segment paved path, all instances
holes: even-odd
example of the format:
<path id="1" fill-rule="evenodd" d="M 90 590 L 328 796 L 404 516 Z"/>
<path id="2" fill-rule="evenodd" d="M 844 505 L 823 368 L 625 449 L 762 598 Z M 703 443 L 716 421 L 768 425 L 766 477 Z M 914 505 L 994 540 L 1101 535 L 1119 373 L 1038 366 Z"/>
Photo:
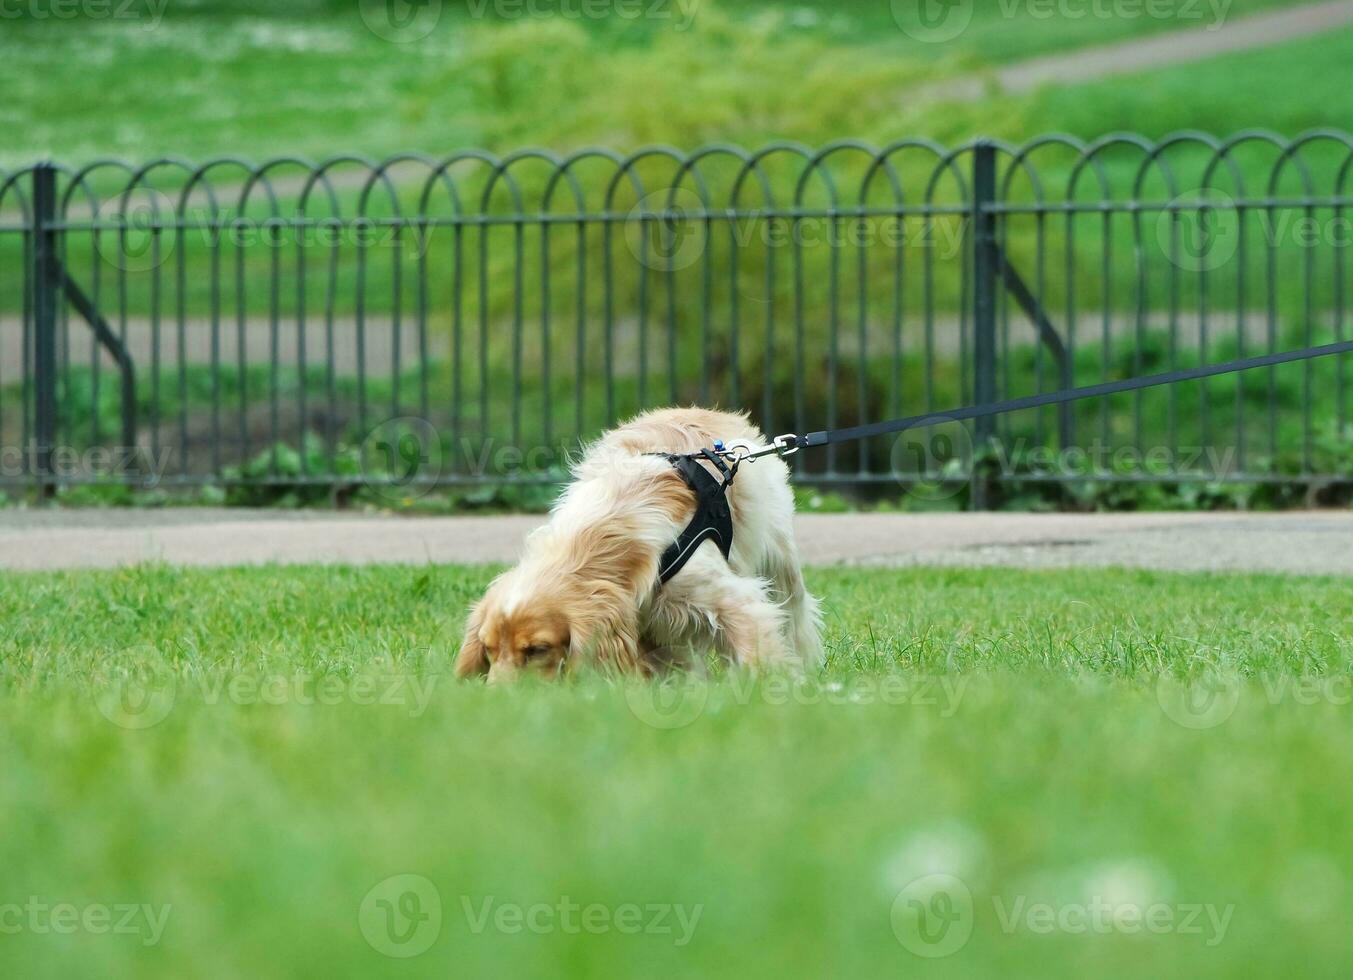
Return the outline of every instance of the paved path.
<path id="1" fill-rule="evenodd" d="M 1353 510 L 1270 514 L 1067 514 L 803 515 L 796 526 L 805 562 L 895 566 L 920 564 L 1039 567 L 1108 566 L 1227 571 L 1251 570 L 1296 573 L 1353 575 Z M 199 509 L 139 510 L 28 510 L 0 509 L 0 569 L 51 569 L 114 566 L 152 560 L 188 565 L 224 565 L 265 563 L 345 563 L 506 562 L 514 559 L 524 535 L 542 520 L 532 516 L 420 518 L 334 513 Z"/>
<path id="2" fill-rule="evenodd" d="M 990 76 L 961 78 L 924 87 L 924 96 L 940 100 L 976 101 L 986 97 L 992 77 L 999 91 L 1016 95 L 1046 84 L 1070 85 L 1116 75 L 1137 73 L 1277 44 L 1353 25 L 1353 0 L 1329 0 L 1325 2 L 1283 8 L 1225 21 L 1214 27 L 1209 21 L 1200 26 L 1023 61 L 995 69 Z"/>
<path id="3" fill-rule="evenodd" d="M 1136 312 L 1077 309 L 1074 324 L 1067 324 L 1064 309 L 1052 312 L 1064 337 L 1074 330 L 1080 347 L 1096 344 L 1106 327 L 1113 337 L 1132 338 L 1137 330 L 1176 332 L 1179 345 L 1199 347 L 1204 320 L 1196 311 L 1159 309 Z M 177 371 L 179 352 L 177 319 L 164 317 L 157 330 L 146 317 L 130 317 L 126 325 L 126 346 L 134 364 L 148 372 L 156 342 L 163 371 Z M 249 318 L 242 327 L 228 315 L 219 322 L 216 358 L 229 371 L 238 363 L 241 332 L 248 364 L 270 364 L 273 325 L 267 318 Z M 1267 309 L 1248 308 L 1243 311 L 1214 305 L 1205 319 L 1211 341 L 1236 337 L 1242 322 L 1247 343 L 1252 350 L 1266 349 L 1269 326 Z M 393 321 L 388 313 L 368 313 L 365 323 L 362 363 L 369 377 L 390 377 L 395 351 Z M 623 378 L 638 375 L 639 323 L 635 317 L 617 317 L 611 326 L 614 372 Z M 25 337 L 20 319 L 0 315 L 0 382 L 15 382 L 23 371 Z M 334 367 L 338 377 L 355 375 L 358 365 L 356 319 L 340 316 L 333 324 Z M 209 365 L 212 360 L 211 320 L 193 316 L 185 321 L 183 354 L 186 365 Z M 952 356 L 962 352 L 963 334 L 971 332 L 958 317 L 940 314 L 933 317 L 928 342 L 934 354 Z M 310 316 L 304 324 L 305 363 L 314 370 L 325 366 L 329 341 L 323 316 Z M 282 317 L 277 324 L 279 365 L 294 366 L 300 364 L 300 331 L 294 318 Z M 418 366 L 421 347 L 416 318 L 405 314 L 399 328 L 400 363 L 405 371 Z M 72 315 L 68 355 L 73 366 L 89 365 L 95 346 L 94 334 Z M 892 350 L 894 325 L 889 317 L 879 316 L 867 321 L 867 350 L 885 355 Z M 450 329 L 445 323 L 428 323 L 425 339 L 428 362 L 450 361 Z M 925 320 L 909 311 L 900 339 L 907 356 L 920 356 L 927 347 Z M 539 370 L 539 321 L 526 320 L 523 365 L 527 371 Z M 1033 324 L 1016 309 L 1010 310 L 1011 344 L 1030 344 L 1036 340 Z M 839 330 L 839 355 L 845 359 L 858 353 L 857 328 Z M 490 327 L 493 349 L 508 350 L 512 327 L 508 321 Z M 1336 309 L 1311 311 L 1313 324 L 1332 328 L 1342 321 Z M 1298 322 L 1295 316 L 1275 310 L 1274 333 L 1279 337 Z M 589 335 L 596 338 L 605 327 L 604 319 L 593 318 L 587 324 Z M 111 357 L 100 349 L 101 369 L 114 378 Z M 649 330 L 662 331 L 667 327 L 657 322 Z M 470 325 L 468 336 L 472 339 L 478 326 Z"/>

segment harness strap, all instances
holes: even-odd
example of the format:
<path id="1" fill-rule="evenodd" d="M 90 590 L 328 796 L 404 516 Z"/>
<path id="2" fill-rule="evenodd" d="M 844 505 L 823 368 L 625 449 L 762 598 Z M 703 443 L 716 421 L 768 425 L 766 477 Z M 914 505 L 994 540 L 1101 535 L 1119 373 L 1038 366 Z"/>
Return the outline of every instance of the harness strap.
<path id="1" fill-rule="evenodd" d="M 659 583 L 663 585 L 680 571 L 704 541 L 713 539 L 727 560 L 734 539 L 731 513 L 726 494 L 738 470 L 736 461 L 731 467 L 715 452 L 705 448 L 693 454 L 654 454 L 664 456 L 695 494 L 696 508 L 691 520 L 678 538 L 662 555 L 659 568 Z M 717 478 L 700 463 L 701 459 L 709 462 L 720 472 L 722 479 Z"/>

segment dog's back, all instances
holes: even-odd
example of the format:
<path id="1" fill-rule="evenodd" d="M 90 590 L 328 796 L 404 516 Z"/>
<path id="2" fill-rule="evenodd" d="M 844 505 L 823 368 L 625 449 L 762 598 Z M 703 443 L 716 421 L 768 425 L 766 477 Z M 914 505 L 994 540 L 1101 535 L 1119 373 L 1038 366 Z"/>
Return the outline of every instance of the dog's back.
<path id="1" fill-rule="evenodd" d="M 692 407 L 659 409 L 644 413 L 606 434 L 598 445 L 639 454 L 657 452 L 686 453 L 712 446 L 715 440 L 747 440 L 759 443 L 764 441 L 763 435 L 744 414 Z"/>

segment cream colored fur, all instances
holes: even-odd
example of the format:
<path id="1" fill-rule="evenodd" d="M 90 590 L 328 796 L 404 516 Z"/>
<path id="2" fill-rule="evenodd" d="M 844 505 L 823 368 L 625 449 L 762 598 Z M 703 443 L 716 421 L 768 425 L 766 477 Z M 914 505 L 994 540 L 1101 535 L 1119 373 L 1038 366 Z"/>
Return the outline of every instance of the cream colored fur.
<path id="1" fill-rule="evenodd" d="M 798 670 L 816 665 L 821 658 L 817 601 L 805 588 L 792 531 L 793 501 L 786 464 L 774 455 L 743 463 L 729 492 L 735 540 L 727 562 L 713 541 L 705 541 L 678 575 L 659 587 L 657 573 L 661 554 L 680 534 L 694 513 L 694 495 L 667 461 L 650 453 L 695 451 L 721 440 L 766 441 L 744 415 L 690 408 L 650 411 L 609 432 L 588 448 L 546 524 L 528 537 L 520 564 L 499 577 L 472 611 L 456 669 L 462 676 L 487 672 L 491 681 L 507 680 L 522 671 L 559 672 L 588 663 L 647 673 L 675 660 L 710 649 L 748 667 Z"/>

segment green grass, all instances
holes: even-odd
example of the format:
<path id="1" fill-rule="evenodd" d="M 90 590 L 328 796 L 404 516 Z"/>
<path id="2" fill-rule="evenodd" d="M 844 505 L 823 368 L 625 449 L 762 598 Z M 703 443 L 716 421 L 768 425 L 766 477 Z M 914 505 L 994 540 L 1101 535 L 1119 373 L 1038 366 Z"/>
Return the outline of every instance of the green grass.
<path id="1" fill-rule="evenodd" d="M 1002 63 L 1055 54 L 1082 47 L 1104 45 L 1173 31 L 1211 27 L 1266 10 L 1301 4 L 1305 0 L 1247 0 L 1193 3 L 1186 0 L 1144 5 L 1078 2 L 1044 3 L 1013 0 L 975 0 L 965 6 L 972 12 L 966 27 L 956 37 L 941 43 L 913 43 L 905 32 L 895 39 L 907 52 L 938 57 L 956 53 L 976 63 Z M 900 23 L 915 26 L 916 0 L 893 0 L 881 4 L 868 0 L 848 0 L 831 8 L 850 17 L 860 29 L 854 38 L 892 41 Z M 733 9 L 754 5 L 739 3 Z M 936 4 L 931 10 L 942 9 L 943 4 Z M 948 4 L 961 10 L 962 4 Z"/>
<path id="2" fill-rule="evenodd" d="M 8 19 L 0 41 L 0 78 L 10 96 L 0 114 L 9 134 L 0 161 L 11 164 L 49 154 L 70 163 L 112 154 L 141 160 L 154 156 L 386 154 L 417 149 L 437 155 L 474 144 L 506 152 L 530 143 L 565 148 L 596 142 L 626 148 L 650 141 L 683 146 L 722 139 L 751 144 L 782 137 L 816 143 L 847 136 L 880 139 L 919 134 L 950 141 L 985 132 L 1024 136 L 1032 132 L 1026 103 L 944 107 L 906 97 L 919 83 L 1046 53 L 1199 25 L 1189 17 L 1037 15 L 1034 3 L 977 3 L 968 29 L 948 43 L 918 43 L 897 27 L 887 0 L 800 4 L 790 10 L 746 0 L 724 3 L 701 0 L 687 29 L 677 31 L 674 19 L 478 18 L 449 3 L 435 31 L 417 44 L 390 44 L 367 29 L 356 1 L 294 5 L 206 3 L 184 8 L 170 3 L 162 20 Z M 1319 64 L 1333 60 L 1339 42 L 1320 39 L 1233 61 L 1282 59 L 1288 70 L 1277 87 L 1259 87 L 1265 109 L 1239 97 L 1232 70 L 1210 61 L 1186 70 L 1194 83 L 1180 100 L 1153 102 L 1162 87 L 1133 77 L 1105 83 L 1111 105 L 1150 103 L 1151 113 L 1122 113 L 1132 128 L 1155 127 L 1154 118 L 1227 131 L 1252 124 L 1256 110 L 1291 132 L 1314 116 L 1327 123 L 1349 111 L 1336 71 L 1316 74 L 1317 63 L 1280 52 L 1314 46 Z M 1064 121 L 1048 118 L 1051 129 L 1087 120 L 1099 134 L 1109 128 L 1081 97 Z M 1292 0 L 1233 0 L 1226 15 L 1231 19 Z M 1313 84 L 1332 98 L 1312 98 Z"/>
<path id="3" fill-rule="evenodd" d="M 1177 130 L 1196 129 L 1223 136 L 1242 129 L 1270 129 L 1290 136 L 1311 128 L 1353 129 L 1353 103 L 1339 84 L 1338 70 L 1353 56 L 1353 31 L 1344 29 L 1248 52 L 1226 55 L 1194 64 L 1173 66 L 1135 76 L 1094 81 L 1072 87 L 1053 86 L 1030 98 L 1028 121 L 1090 138 L 1117 131 L 1142 132 L 1155 138 Z"/>
<path id="4" fill-rule="evenodd" d="M 144 567 L 124 571 L 10 576 L 0 592 L 0 713 L 3 903 L 143 903 L 171 908 L 161 942 L 146 947 L 138 935 L 0 935 L 0 969 L 6 976 L 704 976 L 903 975 L 1344 976 L 1353 951 L 1342 917 L 1350 886 L 1348 705 L 1353 601 L 1344 580 L 1117 572 L 813 570 L 809 584 L 825 598 L 829 665 L 804 688 L 752 687 L 737 673 L 688 687 L 673 729 L 651 725 L 654 689 L 589 678 L 562 686 L 491 691 L 447 677 L 464 610 L 491 572 L 437 567 L 192 570 Z M 1002 930 L 1001 917 L 1023 896 L 1027 902 L 1205 905 L 1230 916 L 1225 934 L 1033 933 Z M 676 935 L 472 930 L 461 896 L 476 914 L 485 904 L 678 904 L 701 915 L 686 945 Z M 421 874 L 440 892 L 444 920 L 434 945 L 417 960 L 386 959 L 363 940 L 358 908 L 372 886 L 395 874 Z M 920 960 L 895 940 L 889 913 L 900 890 L 926 873 L 955 874 L 973 895 L 972 939 L 948 959 Z M 1207 730 L 1182 726 L 1170 678 L 1203 676 L 1243 677 L 1232 715 Z M 136 731 L 109 722 L 107 693 L 136 678 L 175 693 L 158 725 Z M 400 677 L 395 705 L 357 704 L 362 677 Z M 299 680 L 331 677 L 337 704 L 305 705 Z M 1302 678 L 1337 682 L 1312 700 L 1284 686 Z M 272 677 L 266 698 L 244 682 Z"/>

